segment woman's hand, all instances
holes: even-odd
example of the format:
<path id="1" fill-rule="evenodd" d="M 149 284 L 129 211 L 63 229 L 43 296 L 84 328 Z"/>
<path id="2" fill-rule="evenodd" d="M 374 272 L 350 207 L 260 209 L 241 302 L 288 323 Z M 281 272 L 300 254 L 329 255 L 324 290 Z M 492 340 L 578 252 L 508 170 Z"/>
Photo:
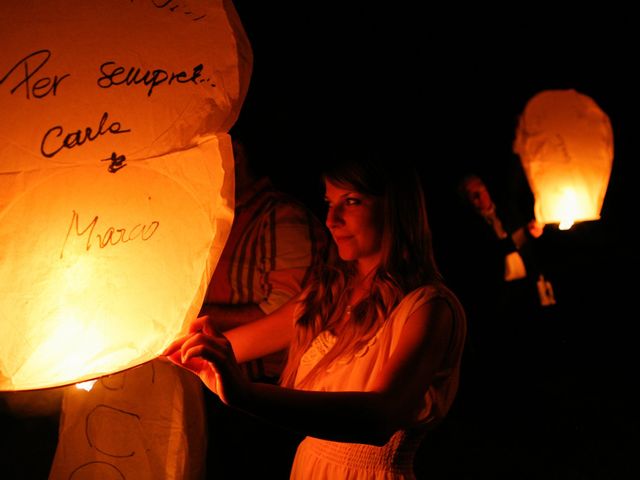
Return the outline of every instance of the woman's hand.
<path id="1" fill-rule="evenodd" d="M 226 405 L 237 405 L 250 388 L 250 383 L 246 378 L 237 362 L 231 345 L 226 337 L 212 328 L 208 322 L 208 316 L 197 318 L 190 326 L 188 334 L 176 340 L 162 353 L 172 362 L 196 374 L 210 390 L 217 394 Z"/>

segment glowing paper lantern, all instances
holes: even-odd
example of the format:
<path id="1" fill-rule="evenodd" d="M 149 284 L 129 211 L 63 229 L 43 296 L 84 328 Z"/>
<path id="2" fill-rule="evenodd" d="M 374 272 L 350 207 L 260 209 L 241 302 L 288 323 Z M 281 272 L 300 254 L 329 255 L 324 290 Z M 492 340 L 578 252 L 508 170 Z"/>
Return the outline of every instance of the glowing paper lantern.
<path id="1" fill-rule="evenodd" d="M 544 91 L 534 96 L 528 103 L 520 118 L 513 150 L 519 155 L 535 199 L 535 215 L 537 220 L 544 223 L 559 223 L 561 229 L 567 229 L 575 222 L 599 219 L 612 167 L 613 157 L 613 138 L 611 125 L 608 117 L 590 97 L 570 89 Z"/>
<path id="2" fill-rule="evenodd" d="M 251 74 L 252 52 L 230 0 L 163 1 L 63 0 L 52 2 L 25 2 L 14 0 L 0 3 L 0 111 L 0 390 L 24 390 L 74 383 L 133 367 L 156 357 L 199 310 L 209 279 L 225 243 L 233 216 L 233 158 L 228 131 L 238 116 Z"/>

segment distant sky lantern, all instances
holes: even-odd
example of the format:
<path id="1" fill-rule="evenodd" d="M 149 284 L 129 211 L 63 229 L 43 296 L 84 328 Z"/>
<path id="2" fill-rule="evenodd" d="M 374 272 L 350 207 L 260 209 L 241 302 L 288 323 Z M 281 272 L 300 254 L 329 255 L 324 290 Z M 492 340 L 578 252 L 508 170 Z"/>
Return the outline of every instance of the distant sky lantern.
<path id="1" fill-rule="evenodd" d="M 571 89 L 544 91 L 536 95 L 528 102 L 519 122 L 513 149 L 519 155 L 535 199 L 535 215 L 537 220 L 544 223 L 558 223 L 560 229 L 568 229 L 576 222 L 599 219 L 611 172 L 613 159 L 613 135 L 609 118 L 590 97 Z"/>
<path id="2" fill-rule="evenodd" d="M 0 5 L 0 167 L 0 390 L 26 390 L 75 383 L 136 366 L 157 356 L 199 310 L 209 279 L 225 243 L 233 217 L 233 159 L 228 131 L 237 118 L 249 83 L 253 54 L 230 0 L 151 1 L 75 0 L 28 2 L 10 0 Z"/>

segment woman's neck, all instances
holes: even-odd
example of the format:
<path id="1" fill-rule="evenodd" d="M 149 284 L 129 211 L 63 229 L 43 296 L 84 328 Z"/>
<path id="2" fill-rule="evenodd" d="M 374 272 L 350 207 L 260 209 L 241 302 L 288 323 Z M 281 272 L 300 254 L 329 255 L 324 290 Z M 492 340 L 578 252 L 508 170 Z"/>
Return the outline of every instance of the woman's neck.
<path id="1" fill-rule="evenodd" d="M 357 283 L 371 282 L 375 272 L 380 264 L 380 260 L 377 255 L 375 258 L 359 259 L 356 264 L 356 274 L 355 279 Z"/>
<path id="2" fill-rule="evenodd" d="M 371 294 L 370 293 L 376 269 L 374 268 L 362 274 L 359 270 L 356 274 L 350 281 L 346 291 L 347 295 L 346 297 L 347 305 L 349 309 Z"/>

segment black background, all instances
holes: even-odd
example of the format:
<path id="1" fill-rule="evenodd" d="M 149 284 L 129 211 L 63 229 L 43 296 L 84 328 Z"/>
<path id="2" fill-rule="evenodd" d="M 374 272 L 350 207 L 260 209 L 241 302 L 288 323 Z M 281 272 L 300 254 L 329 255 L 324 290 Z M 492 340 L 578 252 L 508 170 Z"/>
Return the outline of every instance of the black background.
<path id="1" fill-rule="evenodd" d="M 512 148 L 518 117 L 531 97 L 542 90 L 571 88 L 591 97 L 611 119 L 614 135 L 614 163 L 600 221 L 579 223 L 567 232 L 548 225 L 542 238 L 559 304 L 553 315 L 530 327 L 530 343 L 521 347 L 530 357 L 522 379 L 504 378 L 505 389 L 492 388 L 504 371 L 477 372 L 476 384 L 466 392 L 466 402 L 480 407 L 454 412 L 439 434 L 421 448 L 416 467 L 421 478 L 624 478 L 639 475 L 633 452 L 638 446 L 636 342 L 638 250 L 636 246 L 638 130 L 638 32 L 630 12 L 616 11 L 610 6 L 563 8 L 532 4 L 506 8 L 475 6 L 432 7 L 406 2 L 236 2 L 237 8 L 254 48 L 254 75 L 241 120 L 250 119 L 256 138 L 268 137 L 263 152 L 275 180 L 320 210 L 317 192 L 309 187 L 305 170 L 315 168 L 345 137 L 360 134 L 374 142 L 383 137 L 398 143 L 399 153 L 415 156 L 423 176 L 438 259 L 450 256 L 448 231 L 455 221 L 455 181 L 468 171 L 480 173 L 504 190 L 521 172 Z M 484 377 L 494 378 L 483 388 Z"/>
<path id="2" fill-rule="evenodd" d="M 496 185 L 507 185 L 518 163 L 511 150 L 517 119 L 529 99 L 541 90 L 572 88 L 593 98 L 612 120 L 615 146 L 614 165 L 600 221 L 579 224 L 566 233 L 547 226 L 544 237 L 560 307 L 558 315 L 533 327 L 531 339 L 546 341 L 527 346 L 536 375 L 518 385 L 518 395 L 479 386 L 468 394 L 468 403 L 503 405 L 484 418 L 481 407 L 470 414 L 456 411 L 438 435 L 422 447 L 416 464 L 420 478 L 636 478 L 638 445 L 636 341 L 638 267 L 636 165 L 638 158 L 638 36 L 635 15 L 606 6 L 561 9 L 532 3 L 514 8 L 456 5 L 435 8 L 419 2 L 287 1 L 239 0 L 235 4 L 253 47 L 254 70 L 249 92 L 241 116 L 243 127 L 253 135 L 266 169 L 278 184 L 307 201 L 322 216 L 321 202 L 311 182 L 324 156 L 339 148 L 343 137 L 357 134 L 372 139 L 390 139 L 418 160 L 424 181 L 438 257 L 445 255 L 455 179 L 470 170 L 490 177 Z M 2 478 L 45 478 L 55 445 L 55 420 L 2 417 Z M 482 373 L 500 378 L 500 371 Z"/>

